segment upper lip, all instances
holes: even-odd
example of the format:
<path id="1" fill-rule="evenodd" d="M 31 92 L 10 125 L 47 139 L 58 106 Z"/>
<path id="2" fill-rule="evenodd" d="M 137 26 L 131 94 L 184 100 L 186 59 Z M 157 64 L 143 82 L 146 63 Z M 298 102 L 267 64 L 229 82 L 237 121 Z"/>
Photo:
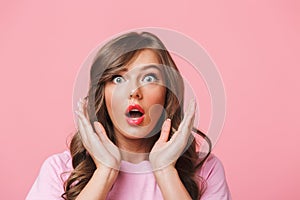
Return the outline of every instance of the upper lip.
<path id="1" fill-rule="evenodd" d="M 144 114 L 144 110 L 143 109 L 140 105 L 136 104 L 132 104 L 131 106 L 130 104 L 126 110 L 126 113 L 124 114 L 128 115 L 130 111 L 138 111 L 142 113 L 143 114 Z"/>

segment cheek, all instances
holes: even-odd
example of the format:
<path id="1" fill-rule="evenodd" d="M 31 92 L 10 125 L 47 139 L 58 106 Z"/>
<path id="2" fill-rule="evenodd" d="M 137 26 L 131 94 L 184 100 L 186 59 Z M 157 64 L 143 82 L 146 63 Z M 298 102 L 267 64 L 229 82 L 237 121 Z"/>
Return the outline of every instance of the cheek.
<path id="1" fill-rule="evenodd" d="M 105 90 L 105 102 L 108 112 L 110 116 L 111 117 L 115 117 L 119 113 L 122 108 L 123 103 L 124 105 L 124 100 L 125 98 L 123 92 L 122 94 L 122 90 L 118 90 L 117 88 L 113 87 L 107 87 Z"/>
<path id="2" fill-rule="evenodd" d="M 151 91 L 148 95 L 149 102 L 152 104 L 158 104 L 163 105 L 165 104 L 165 100 L 166 92 L 165 88 L 158 88 L 155 90 L 149 90 Z"/>
<path id="3" fill-rule="evenodd" d="M 165 89 L 161 88 L 153 90 L 148 90 L 152 92 L 147 93 L 147 96 L 144 96 L 145 101 L 146 105 L 144 106 L 148 107 L 148 114 L 155 119 L 159 118 L 161 114 L 164 109 L 165 101 Z"/>
<path id="4" fill-rule="evenodd" d="M 104 91 L 105 100 L 105 104 L 107 108 L 108 113 L 111 114 L 111 110 L 112 106 L 111 104 L 112 100 L 111 102 L 112 96 L 112 91 L 109 87 L 105 87 L 105 93 Z"/>
<path id="5" fill-rule="evenodd" d="M 161 120 L 160 122 L 159 120 L 161 116 L 165 109 L 164 107 L 165 103 L 166 90 L 163 88 L 162 88 L 155 90 L 151 90 L 151 92 L 149 92 L 146 98 L 147 98 L 147 103 L 149 107 L 148 114 L 149 118 L 147 118 L 147 122 L 146 122 L 148 125 L 153 124 L 149 127 L 156 130 L 156 131 L 153 132 L 158 132 L 162 124 Z"/>

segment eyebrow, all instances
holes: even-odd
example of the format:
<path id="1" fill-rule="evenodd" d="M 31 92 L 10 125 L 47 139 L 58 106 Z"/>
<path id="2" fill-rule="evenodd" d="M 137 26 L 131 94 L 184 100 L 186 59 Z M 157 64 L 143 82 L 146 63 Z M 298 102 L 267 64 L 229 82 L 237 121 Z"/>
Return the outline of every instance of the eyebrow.
<path id="1" fill-rule="evenodd" d="M 160 71 L 161 72 L 162 71 L 160 66 L 159 68 L 159 65 L 151 64 L 150 65 L 146 65 L 141 68 L 144 70 L 146 70 L 150 68 L 154 68 Z"/>
<path id="2" fill-rule="evenodd" d="M 146 70 L 152 68 L 154 68 L 160 71 L 161 73 L 162 71 L 161 67 L 158 66 L 161 64 L 155 65 L 157 64 L 148 64 L 150 65 L 146 65 L 140 66 L 142 67 L 138 70 L 142 71 L 140 70 Z M 128 72 L 128 68 L 123 67 L 125 68 L 121 69 L 120 68 L 120 72 Z"/>

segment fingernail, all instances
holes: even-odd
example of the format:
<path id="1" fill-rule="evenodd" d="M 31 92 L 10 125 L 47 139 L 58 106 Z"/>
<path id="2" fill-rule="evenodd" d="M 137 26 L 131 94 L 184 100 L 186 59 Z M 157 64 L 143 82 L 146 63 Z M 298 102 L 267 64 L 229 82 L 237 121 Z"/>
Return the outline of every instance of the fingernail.
<path id="1" fill-rule="evenodd" d="M 171 119 L 167 118 L 169 119 L 166 119 L 166 122 L 168 123 L 164 123 L 164 128 L 163 126 L 164 129 L 169 127 L 170 125 L 171 127 Z"/>

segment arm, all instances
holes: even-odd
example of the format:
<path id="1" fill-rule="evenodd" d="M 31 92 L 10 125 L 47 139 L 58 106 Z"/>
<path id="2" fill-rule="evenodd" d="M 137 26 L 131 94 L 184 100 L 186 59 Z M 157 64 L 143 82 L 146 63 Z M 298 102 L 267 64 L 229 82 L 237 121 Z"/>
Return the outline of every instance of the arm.
<path id="1" fill-rule="evenodd" d="M 103 167 L 97 168 L 94 173 L 92 177 L 88 183 L 80 193 L 77 197 L 76 200 L 102 200 L 106 199 L 107 196 L 118 175 L 118 171 L 114 169 L 104 166 Z"/>
<path id="2" fill-rule="evenodd" d="M 208 158 L 206 162 L 204 164 L 199 175 L 205 179 L 207 187 L 202 196 L 201 200 L 216 200 L 214 199 L 223 200 L 232 200 L 229 188 L 226 180 L 225 171 L 222 162 L 215 156 L 211 154 Z"/>
<path id="3" fill-rule="evenodd" d="M 89 153 L 96 165 L 96 169 L 93 174 L 90 180 L 77 197 L 76 200 L 104 200 L 107 196 L 116 179 L 118 175 L 120 162 L 121 158 L 120 153 L 118 149 L 109 139 L 106 134 L 104 127 L 98 122 L 94 122 L 94 125 L 96 133 L 94 131 L 90 123 L 85 114 L 85 102 L 81 101 L 78 104 L 79 110 L 75 112 L 78 116 L 78 126 L 80 135 L 84 146 Z"/>
<path id="4" fill-rule="evenodd" d="M 154 175 L 159 186 L 163 196 L 165 200 L 186 200 L 191 199 L 191 198 L 188 192 L 183 184 L 180 179 L 176 169 L 174 166 L 170 165 L 170 166 L 154 172 Z"/>
<path id="5" fill-rule="evenodd" d="M 177 130 L 173 135 L 169 141 L 168 140 L 169 135 L 171 128 L 171 120 L 167 119 L 163 124 L 161 131 L 160 137 L 154 145 L 150 153 L 149 158 L 152 168 L 154 175 L 162 193 L 164 199 L 168 200 L 168 199 L 172 200 L 176 199 L 185 200 L 191 199 L 191 197 L 180 179 L 177 171 L 175 167 L 175 163 L 182 153 L 187 145 L 192 131 L 193 121 L 194 121 L 196 105 L 194 100 L 192 100 L 189 105 L 188 109 L 184 117 Z"/>

